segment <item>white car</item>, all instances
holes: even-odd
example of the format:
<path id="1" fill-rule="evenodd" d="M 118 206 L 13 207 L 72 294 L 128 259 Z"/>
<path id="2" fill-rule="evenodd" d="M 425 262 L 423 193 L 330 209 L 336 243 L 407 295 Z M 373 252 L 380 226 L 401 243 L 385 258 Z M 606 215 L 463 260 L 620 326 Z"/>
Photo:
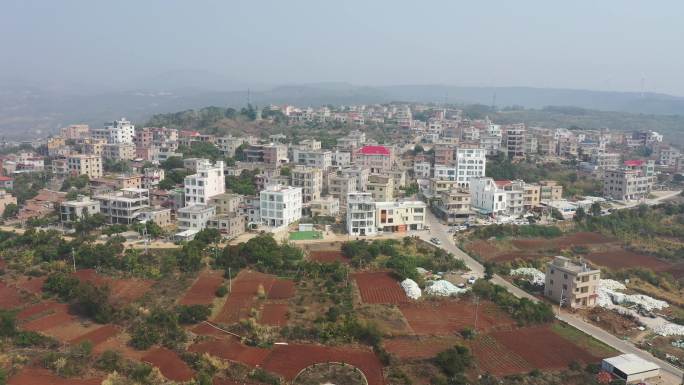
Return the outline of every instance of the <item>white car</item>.
<path id="1" fill-rule="evenodd" d="M 476 282 L 476 278 L 474 277 L 470 277 L 470 279 L 469 277 L 467 281 L 468 283 L 468 284 L 472 285 Z"/>

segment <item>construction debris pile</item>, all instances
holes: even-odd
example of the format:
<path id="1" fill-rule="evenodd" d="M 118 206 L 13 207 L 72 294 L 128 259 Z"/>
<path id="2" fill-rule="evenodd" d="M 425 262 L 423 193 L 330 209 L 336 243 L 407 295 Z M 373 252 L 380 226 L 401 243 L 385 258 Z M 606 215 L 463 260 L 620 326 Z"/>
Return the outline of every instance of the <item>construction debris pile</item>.
<path id="1" fill-rule="evenodd" d="M 539 286 L 545 286 L 545 273 L 535 268 L 523 267 L 519 268 L 510 270 L 510 275 L 515 276 L 523 276 L 529 278 L 529 282 L 534 285 Z"/>
<path id="2" fill-rule="evenodd" d="M 401 282 L 401 286 L 405 292 L 407 296 L 408 297 L 415 300 L 420 298 L 422 294 L 422 292 L 420 288 L 416 282 L 408 278 Z"/>
<path id="3" fill-rule="evenodd" d="M 443 296 L 450 296 L 462 293 L 466 291 L 466 289 L 461 289 L 454 285 L 450 282 L 445 280 L 437 280 L 425 289 L 426 294 L 430 295 Z"/>
<path id="4" fill-rule="evenodd" d="M 624 294 L 621 291 L 626 289 L 625 285 L 617 281 L 608 279 L 601 279 L 599 282 L 597 304 L 600 306 L 608 308 L 612 308 L 614 304 L 619 305 L 636 305 L 648 311 L 660 310 L 669 306 L 667 302 L 653 298 L 649 296 L 641 294 Z"/>

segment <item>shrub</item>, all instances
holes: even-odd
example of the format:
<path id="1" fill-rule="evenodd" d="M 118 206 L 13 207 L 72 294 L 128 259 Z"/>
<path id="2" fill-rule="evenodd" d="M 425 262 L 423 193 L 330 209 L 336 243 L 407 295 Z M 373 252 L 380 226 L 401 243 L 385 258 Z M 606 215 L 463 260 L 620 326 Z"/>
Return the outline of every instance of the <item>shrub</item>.
<path id="1" fill-rule="evenodd" d="M 211 313 L 210 307 L 205 305 L 182 305 L 177 307 L 178 319 L 180 323 L 187 324 L 192 324 L 204 321 L 208 318 Z"/>
<path id="2" fill-rule="evenodd" d="M 228 288 L 224 285 L 222 285 L 218 287 L 215 293 L 216 296 L 219 297 L 223 297 L 227 295 L 228 293 Z"/>
<path id="3" fill-rule="evenodd" d="M 467 347 L 460 345 L 456 345 L 456 346 L 438 354 L 435 359 L 436 363 L 444 372 L 446 374 L 451 377 L 461 374 L 472 365 L 472 355 Z"/>

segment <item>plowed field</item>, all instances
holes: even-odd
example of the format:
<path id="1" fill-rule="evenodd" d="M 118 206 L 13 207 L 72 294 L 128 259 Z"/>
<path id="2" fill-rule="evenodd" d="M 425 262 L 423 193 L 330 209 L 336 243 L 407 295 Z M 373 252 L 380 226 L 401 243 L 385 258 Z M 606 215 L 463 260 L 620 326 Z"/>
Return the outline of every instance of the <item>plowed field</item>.
<path id="1" fill-rule="evenodd" d="M 181 299 L 179 303 L 183 305 L 206 305 L 211 304 L 216 295 L 216 290 L 223 284 L 224 280 L 222 271 L 206 270 L 199 274 L 196 280 Z"/>
<path id="2" fill-rule="evenodd" d="M 477 308 L 477 329 L 482 332 L 499 328 L 508 328 L 515 325 L 514 321 L 494 304 L 490 302 L 480 301 L 479 306 L 469 301 L 448 299 L 433 302 L 413 303 L 402 304 L 398 306 L 414 332 L 419 335 L 450 335 L 459 332 L 467 327 L 475 328 Z"/>
<path id="3" fill-rule="evenodd" d="M 174 352 L 165 348 L 158 348 L 148 352 L 145 356 L 142 357 L 142 360 L 156 366 L 165 378 L 175 381 L 189 381 L 194 375 L 194 371 Z"/>
<path id="4" fill-rule="evenodd" d="M 358 286 L 361 296 L 363 303 L 388 304 L 400 304 L 409 302 L 409 299 L 395 278 L 389 272 L 364 272 L 354 274 L 353 276 Z"/>

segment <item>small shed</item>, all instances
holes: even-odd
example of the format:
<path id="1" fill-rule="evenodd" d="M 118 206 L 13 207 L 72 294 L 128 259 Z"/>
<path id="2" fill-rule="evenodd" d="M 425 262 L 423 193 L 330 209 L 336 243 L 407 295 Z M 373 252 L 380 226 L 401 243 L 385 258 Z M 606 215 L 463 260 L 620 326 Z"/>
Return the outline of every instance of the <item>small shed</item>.
<path id="1" fill-rule="evenodd" d="M 299 230 L 297 230 L 301 232 L 306 231 L 314 231 L 314 224 L 310 223 L 300 223 L 299 226 Z"/>
<path id="2" fill-rule="evenodd" d="M 660 375 L 660 367 L 656 364 L 650 361 L 644 359 L 634 354 L 624 354 L 619 356 L 603 359 L 601 369 L 623 380 L 628 384 L 641 382 L 661 376 Z"/>

